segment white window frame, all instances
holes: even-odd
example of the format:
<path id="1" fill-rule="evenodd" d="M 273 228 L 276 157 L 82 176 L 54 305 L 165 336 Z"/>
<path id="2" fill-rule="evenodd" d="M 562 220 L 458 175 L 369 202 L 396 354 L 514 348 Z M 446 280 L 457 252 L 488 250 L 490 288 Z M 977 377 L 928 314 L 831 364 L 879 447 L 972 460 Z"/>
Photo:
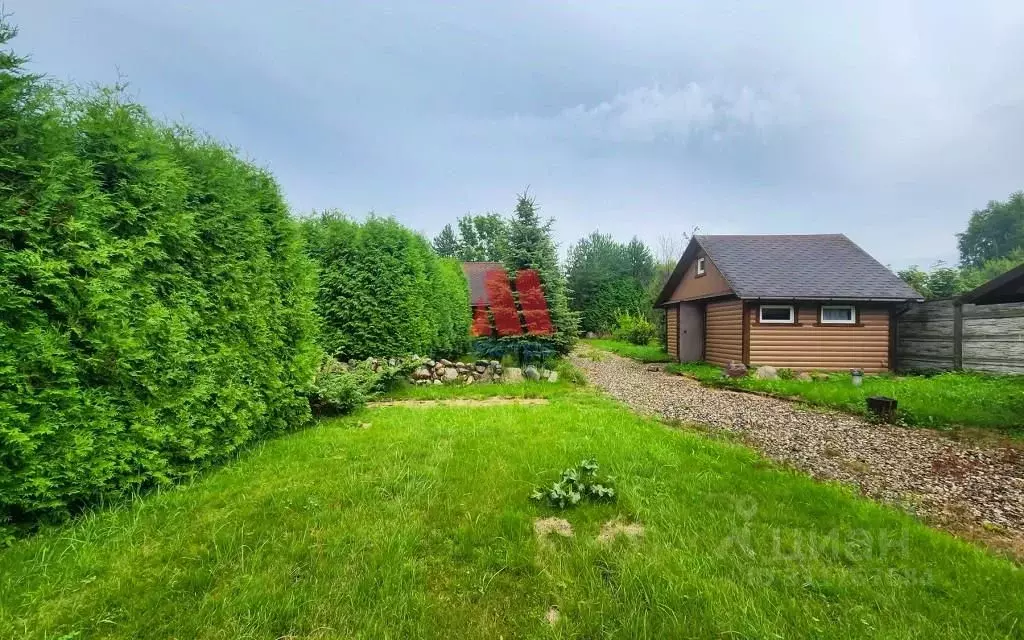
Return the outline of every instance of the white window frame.
<path id="1" fill-rule="evenodd" d="M 819 322 L 823 324 L 852 325 L 857 323 L 857 310 L 855 305 L 822 305 L 820 309 L 819 318 Z M 851 319 L 847 320 L 829 320 L 825 319 L 825 309 L 849 309 L 851 312 Z"/>
<path id="2" fill-rule="evenodd" d="M 706 272 L 706 257 L 698 257 L 696 261 L 696 275 L 704 275 Z"/>
<path id="3" fill-rule="evenodd" d="M 794 305 L 764 304 L 759 305 L 759 323 L 766 324 L 796 324 L 796 311 Z M 766 309 L 788 309 L 791 317 L 787 320 L 767 319 L 763 318 L 763 311 Z"/>

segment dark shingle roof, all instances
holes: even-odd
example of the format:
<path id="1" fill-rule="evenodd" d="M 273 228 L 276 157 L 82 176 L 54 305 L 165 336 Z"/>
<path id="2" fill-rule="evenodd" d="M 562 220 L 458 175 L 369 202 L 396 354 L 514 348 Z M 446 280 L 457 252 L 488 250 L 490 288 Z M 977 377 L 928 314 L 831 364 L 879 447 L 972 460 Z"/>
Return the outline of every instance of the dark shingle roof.
<path id="1" fill-rule="evenodd" d="M 728 281 L 736 295 L 742 298 L 815 299 L 852 299 L 906 300 L 923 298 L 887 268 L 842 234 L 823 235 L 697 235 L 695 239 Z"/>
<path id="2" fill-rule="evenodd" d="M 489 305 L 490 303 L 485 282 L 486 274 L 490 271 L 497 269 L 504 271 L 504 265 L 499 262 L 463 262 L 462 267 L 469 284 L 470 292 L 471 305 Z"/>

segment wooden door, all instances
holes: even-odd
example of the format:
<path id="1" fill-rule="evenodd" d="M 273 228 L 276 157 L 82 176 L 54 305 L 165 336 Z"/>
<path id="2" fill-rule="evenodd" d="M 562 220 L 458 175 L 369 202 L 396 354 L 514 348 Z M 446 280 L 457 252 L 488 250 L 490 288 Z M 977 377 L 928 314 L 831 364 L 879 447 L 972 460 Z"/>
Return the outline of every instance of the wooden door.
<path id="1" fill-rule="evenodd" d="M 679 358 L 681 362 L 698 361 L 703 359 L 704 345 L 704 305 L 684 303 L 679 305 Z"/>

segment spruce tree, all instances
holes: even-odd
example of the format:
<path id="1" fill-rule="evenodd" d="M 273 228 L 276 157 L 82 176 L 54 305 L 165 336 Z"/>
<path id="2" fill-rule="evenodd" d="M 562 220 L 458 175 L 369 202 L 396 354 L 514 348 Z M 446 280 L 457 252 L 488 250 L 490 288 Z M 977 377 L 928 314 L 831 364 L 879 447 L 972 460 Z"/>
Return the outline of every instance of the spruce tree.
<path id="1" fill-rule="evenodd" d="M 459 250 L 459 244 L 451 225 L 447 223 L 440 233 L 434 238 L 432 243 L 435 251 L 439 256 L 446 258 L 456 258 Z"/>
<path id="2" fill-rule="evenodd" d="M 564 354 L 569 352 L 576 341 L 579 317 L 569 309 L 568 292 L 565 278 L 559 267 L 557 249 L 551 233 L 552 219 L 542 223 L 538 215 L 535 200 L 525 193 L 519 195 L 517 205 L 509 226 L 505 264 L 511 272 L 527 269 L 535 269 L 539 274 L 554 330 L 552 345 L 558 352 Z"/>

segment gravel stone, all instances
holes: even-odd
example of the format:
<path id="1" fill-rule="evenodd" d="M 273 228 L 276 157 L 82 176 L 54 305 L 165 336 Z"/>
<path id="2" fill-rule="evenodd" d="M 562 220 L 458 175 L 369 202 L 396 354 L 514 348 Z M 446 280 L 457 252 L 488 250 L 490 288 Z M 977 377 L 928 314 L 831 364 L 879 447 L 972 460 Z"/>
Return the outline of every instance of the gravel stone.
<path id="1" fill-rule="evenodd" d="M 647 370 L 645 365 L 603 351 L 599 360 L 582 356 L 582 350 L 571 355 L 572 364 L 582 369 L 590 382 L 637 411 L 738 434 L 747 443 L 769 457 L 806 472 L 818 479 L 837 480 L 857 486 L 863 494 L 924 516 L 932 522 L 958 532 L 998 529 L 1016 546 L 1024 541 L 1024 456 L 1018 448 L 995 446 L 991 447 L 954 440 L 938 431 L 872 424 L 854 415 L 816 411 L 786 400 L 706 387 L 685 377 Z"/>

